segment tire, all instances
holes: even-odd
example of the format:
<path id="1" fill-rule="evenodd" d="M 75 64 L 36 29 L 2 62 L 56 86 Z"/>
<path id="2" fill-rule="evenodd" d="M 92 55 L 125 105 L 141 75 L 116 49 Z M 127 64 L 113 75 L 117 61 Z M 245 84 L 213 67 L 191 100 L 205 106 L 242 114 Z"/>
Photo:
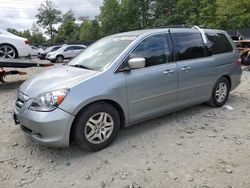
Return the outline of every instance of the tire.
<path id="1" fill-rule="evenodd" d="M 64 59 L 65 58 L 61 55 L 58 55 L 56 58 L 56 62 L 58 63 L 62 63 Z"/>
<path id="2" fill-rule="evenodd" d="M 56 63 L 56 60 L 50 60 L 51 63 Z"/>
<path id="3" fill-rule="evenodd" d="M 16 48 L 11 45 L 7 44 L 1 44 L 0 47 L 0 58 L 7 58 L 14 59 L 18 58 L 18 54 Z"/>
<path id="4" fill-rule="evenodd" d="M 120 119 L 119 114 L 113 106 L 109 104 L 104 102 L 95 103 L 84 108 L 78 115 L 74 125 L 74 137 L 77 145 L 84 149 L 91 151 L 97 151 L 105 148 L 109 146 L 113 141 L 117 135 L 119 131 L 120 127 Z M 103 136 L 106 135 L 106 139 L 105 136 Z"/>
<path id="5" fill-rule="evenodd" d="M 215 107 L 219 107 L 223 106 L 226 102 L 229 96 L 230 86 L 230 84 L 227 78 L 223 77 L 221 77 L 215 84 L 214 89 L 213 87 L 212 95 L 210 100 L 207 104 L 210 106 Z"/>

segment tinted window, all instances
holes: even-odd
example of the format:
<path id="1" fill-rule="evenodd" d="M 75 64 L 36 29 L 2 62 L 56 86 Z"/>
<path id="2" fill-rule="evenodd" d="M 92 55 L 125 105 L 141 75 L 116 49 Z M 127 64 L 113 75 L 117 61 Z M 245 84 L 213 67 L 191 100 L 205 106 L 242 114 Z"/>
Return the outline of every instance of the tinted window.
<path id="1" fill-rule="evenodd" d="M 233 51 L 233 49 L 229 41 L 225 35 L 221 33 L 207 33 L 208 43 L 208 48 L 211 50 L 212 54 L 219 54 Z"/>
<path id="2" fill-rule="evenodd" d="M 146 67 L 157 65 L 170 62 L 170 56 L 169 47 L 167 41 L 166 35 L 164 34 L 160 34 L 162 35 L 158 35 L 152 36 L 142 41 L 130 55 L 130 58 L 137 57 L 142 57 L 146 59 Z"/>
<path id="3" fill-rule="evenodd" d="M 184 60 L 198 58 L 205 57 L 205 48 L 202 39 L 201 35 L 198 33 L 176 33 L 172 35 L 175 41 L 176 51 L 176 56 L 177 60 Z"/>
<path id="4" fill-rule="evenodd" d="M 68 47 L 63 51 L 67 51 L 74 50 L 74 47 L 72 46 Z"/>
<path id="5" fill-rule="evenodd" d="M 59 46 L 52 48 L 51 52 L 52 52 L 57 50 L 61 47 Z"/>
<path id="6" fill-rule="evenodd" d="M 81 46 L 80 46 L 73 46 L 74 51 L 75 50 L 80 50 L 85 48 Z"/>

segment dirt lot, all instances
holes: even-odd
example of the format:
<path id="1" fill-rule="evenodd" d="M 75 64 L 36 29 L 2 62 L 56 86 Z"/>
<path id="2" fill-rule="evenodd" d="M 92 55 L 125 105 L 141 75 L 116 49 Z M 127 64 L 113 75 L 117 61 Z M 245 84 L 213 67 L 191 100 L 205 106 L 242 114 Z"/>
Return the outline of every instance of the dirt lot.
<path id="1" fill-rule="evenodd" d="M 211 108 L 204 105 L 197 106 L 156 119 L 122 130 L 116 140 L 110 147 L 99 152 L 93 153 L 80 150 L 77 146 L 61 149 L 48 148 L 40 145 L 25 137 L 18 126 L 15 127 L 10 113 L 15 99 L 17 88 L 28 76 L 10 77 L 6 80 L 10 83 L 0 84 L 0 187 L 71 187 L 128 188 L 132 187 L 153 188 L 177 187 L 186 188 L 207 188 L 211 187 L 220 188 L 250 188 L 250 182 L 250 72 L 244 71 L 242 78 L 242 84 L 231 94 L 227 105 L 233 106 L 233 111 L 226 108 Z M 33 68 L 28 70 L 30 77 L 46 68 Z"/>

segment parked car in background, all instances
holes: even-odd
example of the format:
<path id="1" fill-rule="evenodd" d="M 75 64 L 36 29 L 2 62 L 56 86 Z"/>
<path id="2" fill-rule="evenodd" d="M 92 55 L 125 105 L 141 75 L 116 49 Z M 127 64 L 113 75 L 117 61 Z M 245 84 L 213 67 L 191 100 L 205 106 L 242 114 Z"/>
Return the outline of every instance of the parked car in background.
<path id="1" fill-rule="evenodd" d="M 30 42 L 25 38 L 17 36 L 9 32 L 2 29 L 0 29 L 0 58 L 9 58 L 13 59 L 22 57 L 26 57 L 30 56 L 31 52 L 31 48 L 29 44 Z"/>
<path id="2" fill-rule="evenodd" d="M 31 54 L 29 55 L 33 56 L 37 56 L 39 54 L 37 53 L 42 53 L 43 51 L 44 50 L 35 46 L 32 46 L 31 44 Z"/>
<path id="3" fill-rule="evenodd" d="M 47 53 L 53 52 L 57 50 L 63 46 L 61 45 L 54 45 L 56 46 L 52 46 L 47 48 L 43 51 L 38 53 L 38 58 L 42 60 L 44 60 L 46 57 Z"/>
<path id="4" fill-rule="evenodd" d="M 25 81 L 20 87 L 13 113 L 15 122 L 20 124 L 22 129 L 26 135 L 43 144 L 60 147 L 68 146 L 73 139 L 80 147 L 94 151 L 102 149 L 110 145 L 116 136 L 120 128 L 135 124 L 142 121 L 195 105 L 206 103 L 214 107 L 220 107 L 225 104 L 229 96 L 229 92 L 237 87 L 240 83 L 242 71 L 239 61 L 239 54 L 234 43 L 225 31 L 196 28 L 171 28 L 144 30 L 117 34 L 112 36 L 105 37 L 92 45 L 66 65 L 48 70 L 36 76 Z M 67 47 L 59 51 L 64 52 Z"/>
<path id="5" fill-rule="evenodd" d="M 237 41 L 235 42 L 238 49 L 240 53 L 241 61 L 242 59 L 242 64 L 246 65 L 250 65 L 250 55 L 249 57 L 250 51 L 250 40 L 239 40 L 241 41 Z"/>
<path id="6" fill-rule="evenodd" d="M 57 62 L 58 63 L 62 63 L 64 59 L 70 59 L 76 56 L 84 50 L 86 49 L 86 46 L 84 45 L 63 45 L 61 48 L 53 52 L 51 52 L 46 55 L 46 59 L 50 60 L 53 63 Z"/>

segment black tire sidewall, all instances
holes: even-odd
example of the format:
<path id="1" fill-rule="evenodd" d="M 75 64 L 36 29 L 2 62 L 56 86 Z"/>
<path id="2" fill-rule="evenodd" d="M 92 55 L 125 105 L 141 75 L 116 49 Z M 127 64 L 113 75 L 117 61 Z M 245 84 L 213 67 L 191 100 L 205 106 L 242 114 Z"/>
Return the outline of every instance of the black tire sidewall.
<path id="1" fill-rule="evenodd" d="M 223 77 L 219 79 L 216 83 L 213 89 L 212 98 L 214 106 L 219 107 L 223 106 L 227 101 L 228 97 L 229 97 L 230 85 L 228 79 L 224 77 Z M 227 88 L 227 94 L 225 98 L 222 102 L 218 102 L 216 99 L 216 89 L 221 82 L 222 84 L 222 82 L 226 84 Z"/>
<path id="2" fill-rule="evenodd" d="M 105 148 L 111 144 L 117 135 L 119 131 L 120 127 L 120 119 L 119 114 L 115 108 L 111 105 L 106 103 L 96 103 L 98 104 L 93 104 L 83 109 L 79 114 L 75 122 L 75 140 L 77 144 L 78 145 L 82 148 L 91 151 L 97 151 Z M 85 135 L 85 130 L 86 124 L 90 117 L 95 114 L 101 112 L 105 112 L 109 114 L 113 119 L 114 123 L 114 128 L 112 133 L 110 137 L 104 142 L 100 144 L 93 144 L 88 141 Z"/>

